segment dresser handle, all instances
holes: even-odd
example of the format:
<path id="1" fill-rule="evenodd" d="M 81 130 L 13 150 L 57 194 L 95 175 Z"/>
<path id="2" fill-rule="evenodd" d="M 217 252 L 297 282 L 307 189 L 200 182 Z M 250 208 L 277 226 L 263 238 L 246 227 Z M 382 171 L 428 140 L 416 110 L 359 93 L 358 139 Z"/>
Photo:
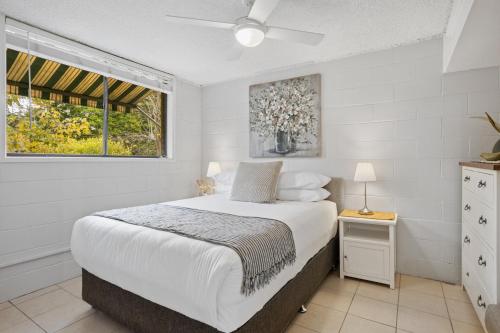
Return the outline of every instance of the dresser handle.
<path id="1" fill-rule="evenodd" d="M 469 277 L 470 276 L 469 272 L 466 272 L 466 276 Z"/>
<path id="2" fill-rule="evenodd" d="M 478 265 L 483 266 L 487 267 L 486 266 L 486 260 L 483 259 L 482 255 L 480 255 L 477 262 L 478 262 Z"/>
<path id="3" fill-rule="evenodd" d="M 486 181 L 480 180 L 477 185 L 478 188 L 481 188 L 486 187 Z"/>
<path id="4" fill-rule="evenodd" d="M 469 236 L 466 235 L 463 241 L 465 243 L 470 243 L 470 239 Z"/>
<path id="5" fill-rule="evenodd" d="M 471 178 L 469 177 L 471 176 L 465 176 L 464 178 L 464 182 L 469 182 Z"/>
<path id="6" fill-rule="evenodd" d="M 482 296 L 480 294 L 477 299 L 477 305 L 480 307 L 486 308 L 486 303 L 482 300 Z"/>
<path id="7" fill-rule="evenodd" d="M 464 210 L 466 211 L 470 211 L 471 207 L 469 204 L 467 204 L 464 206 Z"/>
<path id="8" fill-rule="evenodd" d="M 481 215 L 478 220 L 478 223 L 481 224 L 487 224 L 487 218 L 486 218 L 482 215 Z"/>

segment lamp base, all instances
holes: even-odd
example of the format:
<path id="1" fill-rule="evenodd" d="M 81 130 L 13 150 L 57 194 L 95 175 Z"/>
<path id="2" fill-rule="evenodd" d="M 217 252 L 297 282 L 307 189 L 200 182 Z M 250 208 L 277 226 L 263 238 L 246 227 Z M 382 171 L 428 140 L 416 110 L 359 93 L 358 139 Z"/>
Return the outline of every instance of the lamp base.
<path id="1" fill-rule="evenodd" d="M 375 213 L 366 207 L 365 207 L 362 209 L 358 210 L 358 213 L 361 215 L 372 215 Z"/>

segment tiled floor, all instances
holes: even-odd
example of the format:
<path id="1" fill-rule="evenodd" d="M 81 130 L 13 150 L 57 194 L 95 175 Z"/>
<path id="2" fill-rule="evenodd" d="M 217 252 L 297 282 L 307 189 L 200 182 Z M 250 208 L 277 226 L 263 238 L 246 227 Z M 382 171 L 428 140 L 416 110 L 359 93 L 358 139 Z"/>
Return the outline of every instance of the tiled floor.
<path id="1" fill-rule="evenodd" d="M 340 280 L 337 273 L 331 273 L 307 306 L 309 310 L 304 314 L 299 314 L 286 333 L 336 333 L 397 333 L 419 332 L 426 333 L 483 333 L 482 328 L 466 295 L 459 286 L 403 275 L 397 279 L 397 289 L 393 290 L 381 285 L 350 279 Z M 133 333 L 99 312 L 94 310 L 80 298 L 81 278 L 76 278 L 66 282 L 46 288 L 4 303 L 0 303 L 0 333 L 37 333 L 50 332 L 73 333 L 91 332 L 100 333 Z"/>

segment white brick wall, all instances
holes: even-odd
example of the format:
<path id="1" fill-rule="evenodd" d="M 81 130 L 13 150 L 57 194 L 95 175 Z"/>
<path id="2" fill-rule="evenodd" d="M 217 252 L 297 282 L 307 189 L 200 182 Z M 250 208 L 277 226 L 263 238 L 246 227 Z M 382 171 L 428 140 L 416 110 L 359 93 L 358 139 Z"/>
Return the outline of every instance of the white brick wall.
<path id="1" fill-rule="evenodd" d="M 398 231 L 397 265 L 400 272 L 454 282 L 459 280 L 460 258 L 460 169 L 457 161 L 478 158 L 481 151 L 490 151 L 498 136 L 483 119 L 470 118 L 486 111 L 498 118 L 500 114 L 499 68 L 492 68 L 441 75 L 442 45 L 441 39 L 316 65 L 203 87 L 203 168 L 212 160 L 221 161 L 223 168 L 233 168 L 239 160 L 249 160 L 248 143 L 248 88 L 251 84 L 316 73 L 322 73 L 322 130 L 323 152 L 321 158 L 301 159 L 285 159 L 285 169 L 309 169 L 345 179 L 345 204 L 353 209 L 362 205 L 362 188 L 352 180 L 356 163 L 360 160 L 369 160 L 374 163 L 379 181 L 369 185 L 369 206 L 374 209 L 397 210 L 400 215 Z"/>
<path id="2" fill-rule="evenodd" d="M 5 162 L 0 162 L 0 266 L 21 261 L 27 262 L 0 268 L 0 302 L 25 293 L 62 281 L 79 273 L 79 269 L 68 252 L 70 237 L 73 224 L 78 218 L 98 210 L 172 200 L 192 196 L 195 192 L 195 180 L 200 176 L 201 152 L 201 89 L 178 80 L 176 93 L 175 152 L 174 161 L 156 160 L 112 160 L 90 161 L 83 158 L 77 161 Z M 44 256 L 59 251 L 67 251 L 62 254 Z M 30 259 L 40 256 L 44 258 L 30 261 Z"/>

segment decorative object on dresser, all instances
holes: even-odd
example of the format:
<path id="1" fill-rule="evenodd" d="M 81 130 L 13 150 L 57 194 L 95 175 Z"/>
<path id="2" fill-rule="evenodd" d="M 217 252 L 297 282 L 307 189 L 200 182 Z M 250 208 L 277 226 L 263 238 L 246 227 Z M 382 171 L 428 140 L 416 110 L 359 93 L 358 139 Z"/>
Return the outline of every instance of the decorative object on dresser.
<path id="1" fill-rule="evenodd" d="M 486 112 L 485 113 L 485 114 L 488 120 L 492 126 L 497 132 L 498 133 L 500 133 L 500 127 L 492 117 Z M 492 151 L 493 153 L 497 153 L 500 152 L 500 139 L 499 139 L 494 146 Z"/>
<path id="2" fill-rule="evenodd" d="M 321 97 L 321 78 L 320 74 L 299 77 L 249 86 L 250 153 L 250 157 L 320 157 L 320 119 Z"/>
<path id="3" fill-rule="evenodd" d="M 375 172 L 372 163 L 362 162 L 363 163 L 358 163 L 356 169 L 354 179 L 355 182 L 364 182 L 364 207 L 358 211 L 359 214 L 364 215 L 370 215 L 374 212 L 367 208 L 367 182 L 376 181 Z"/>
<path id="4" fill-rule="evenodd" d="M 388 284 L 392 290 L 395 288 L 395 253 L 396 235 L 395 231 L 397 220 L 397 214 L 392 212 L 375 212 L 370 216 L 363 215 L 354 210 L 343 210 L 339 216 L 340 258 L 340 277 L 349 276 L 381 283 Z"/>
<path id="5" fill-rule="evenodd" d="M 213 178 L 214 177 L 221 173 L 221 168 L 219 162 L 212 162 L 214 161 L 210 162 L 209 163 L 207 171 L 206 178 L 202 178 L 197 180 L 197 183 L 199 195 L 207 195 L 212 194 L 214 193 L 215 185 Z"/>
<path id="6" fill-rule="evenodd" d="M 498 248 L 499 230 L 498 226 L 499 216 L 498 210 L 500 197 L 499 185 L 500 177 L 500 164 L 473 162 L 460 162 L 462 169 L 462 284 L 470 298 L 473 306 L 484 328 L 485 326 L 485 315 L 488 305 L 498 303 L 500 288 L 498 279 L 499 275 Z"/>

